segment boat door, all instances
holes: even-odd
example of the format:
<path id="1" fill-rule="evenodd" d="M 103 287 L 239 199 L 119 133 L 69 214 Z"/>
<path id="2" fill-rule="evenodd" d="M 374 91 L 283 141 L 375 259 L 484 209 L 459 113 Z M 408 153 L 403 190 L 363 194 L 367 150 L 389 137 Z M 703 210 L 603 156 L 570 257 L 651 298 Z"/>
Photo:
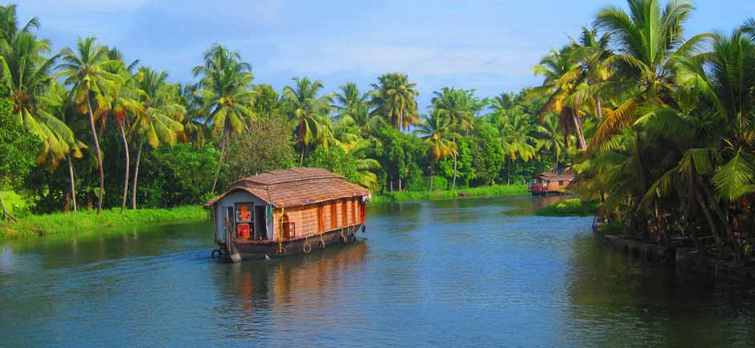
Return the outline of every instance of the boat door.
<path id="1" fill-rule="evenodd" d="M 225 242 L 228 238 L 233 236 L 233 232 L 232 232 L 235 227 L 235 216 L 234 207 L 230 206 L 231 207 L 226 207 L 223 218 L 223 229 L 218 231 L 218 238 L 221 242 Z"/>
<path id="2" fill-rule="evenodd" d="M 267 240 L 268 238 L 267 234 L 266 213 L 266 206 L 255 205 L 254 210 L 255 208 L 255 218 L 254 220 L 255 224 L 254 229 L 255 233 L 254 237 L 258 240 Z"/>

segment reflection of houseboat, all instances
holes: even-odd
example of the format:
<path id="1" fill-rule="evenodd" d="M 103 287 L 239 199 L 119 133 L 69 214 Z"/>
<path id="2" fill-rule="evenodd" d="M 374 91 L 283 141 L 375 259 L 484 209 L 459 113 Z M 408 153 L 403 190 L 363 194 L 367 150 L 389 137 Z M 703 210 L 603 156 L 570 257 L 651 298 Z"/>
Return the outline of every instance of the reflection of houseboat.
<path id="1" fill-rule="evenodd" d="M 226 255 L 235 260 L 281 256 L 321 249 L 333 243 L 347 244 L 356 240 L 355 234 L 361 227 L 364 231 L 365 205 L 371 198 L 369 190 L 346 181 L 344 177 L 323 169 L 311 168 L 295 168 L 286 170 L 271 171 L 241 180 L 233 184 L 228 191 L 208 202 L 205 207 L 211 208 L 215 221 L 215 239 L 220 248 L 212 252 L 214 256 Z"/>
<path id="2" fill-rule="evenodd" d="M 550 193 L 557 194 L 565 194 L 574 178 L 574 174 L 565 174 L 543 173 L 533 178 L 530 182 L 529 191 L 533 195 L 538 195 L 545 196 Z"/>

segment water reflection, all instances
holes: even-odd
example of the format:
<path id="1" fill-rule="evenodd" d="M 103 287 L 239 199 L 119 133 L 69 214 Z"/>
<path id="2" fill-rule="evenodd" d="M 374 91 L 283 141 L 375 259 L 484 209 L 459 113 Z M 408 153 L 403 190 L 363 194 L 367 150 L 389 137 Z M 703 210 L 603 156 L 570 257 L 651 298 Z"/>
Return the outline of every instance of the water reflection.
<path id="1" fill-rule="evenodd" d="M 755 292 L 674 274 L 666 269 L 634 261 L 600 246 L 590 235 L 591 218 L 555 218 L 532 216 L 532 211 L 566 197 L 527 197 L 408 203 L 370 207 L 366 240 L 348 246 L 330 246 L 325 251 L 279 260 L 222 263 L 208 257 L 213 244 L 211 223 L 138 228 L 71 240 L 40 239 L 20 240 L 0 245 L 0 346 L 23 347 L 99 346 L 120 347 L 147 346 L 345 346 L 349 347 L 398 346 L 694 346 L 755 346 Z"/>

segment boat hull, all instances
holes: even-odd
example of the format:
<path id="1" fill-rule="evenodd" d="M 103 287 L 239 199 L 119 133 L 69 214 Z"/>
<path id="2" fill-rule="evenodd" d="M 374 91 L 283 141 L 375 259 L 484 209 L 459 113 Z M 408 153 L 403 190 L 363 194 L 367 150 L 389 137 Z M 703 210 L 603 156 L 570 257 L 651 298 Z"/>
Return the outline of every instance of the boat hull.
<path id="1" fill-rule="evenodd" d="M 284 257 L 300 254 L 317 252 L 323 248 L 323 242 L 325 248 L 334 244 L 347 244 L 356 241 L 356 233 L 363 228 L 363 224 L 360 224 L 345 228 L 322 233 L 322 238 L 318 235 L 304 238 L 285 241 L 281 244 L 277 242 L 251 242 L 233 241 L 232 245 L 235 252 L 242 260 L 247 260 Z M 235 253 L 232 249 L 227 257 L 230 258 Z M 309 247 L 305 247 L 308 243 Z"/>

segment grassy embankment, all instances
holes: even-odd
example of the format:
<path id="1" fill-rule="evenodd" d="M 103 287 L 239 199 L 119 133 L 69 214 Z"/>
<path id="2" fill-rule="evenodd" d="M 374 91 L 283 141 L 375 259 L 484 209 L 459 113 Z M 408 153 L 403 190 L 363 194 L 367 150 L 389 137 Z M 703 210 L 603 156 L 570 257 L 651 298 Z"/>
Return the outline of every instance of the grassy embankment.
<path id="1" fill-rule="evenodd" d="M 583 201 L 577 198 L 575 199 L 569 199 L 562 202 L 545 207 L 537 211 L 535 215 L 542 216 L 556 216 L 560 217 L 569 216 L 594 216 L 598 207 L 597 202 L 587 201 Z"/>
<path id="2" fill-rule="evenodd" d="M 45 215 L 29 215 L 19 219 L 16 223 L 0 222 L 0 238 L 9 237 L 40 236 L 44 235 L 71 234 L 79 232 L 93 232 L 119 227 L 123 227 L 132 225 L 178 221 L 195 221 L 209 218 L 209 212 L 200 206 L 187 206 L 170 209 L 148 209 L 128 210 L 121 214 L 120 209 L 104 210 L 98 216 L 94 210 L 87 210 L 74 213 L 57 213 Z"/>
<path id="3" fill-rule="evenodd" d="M 123 213 L 118 209 L 104 210 L 100 216 L 96 215 L 95 211 L 87 210 L 74 213 L 57 213 L 46 215 L 29 215 L 21 218 L 15 223 L 0 222 L 0 238 L 7 237 L 14 237 L 71 234 L 78 232 L 97 231 L 133 225 L 165 222 L 201 220 L 209 218 L 209 212 L 200 206 L 186 206 L 172 209 L 150 209 L 128 210 Z M 373 196 L 373 203 L 378 204 L 382 203 L 425 200 L 446 200 L 462 198 L 474 198 L 518 195 L 527 194 L 527 185 L 502 185 L 494 186 L 471 188 L 450 191 L 416 192 L 402 191 Z M 14 205 L 23 207 L 25 203 L 22 198 L 12 192 L 3 192 L 6 203 L 9 207 Z"/>
<path id="4" fill-rule="evenodd" d="M 374 195 L 372 203 L 377 204 L 410 201 L 433 200 L 449 200 L 463 198 L 477 198 L 522 195 L 528 193 L 528 189 L 526 185 L 500 185 L 496 186 L 488 186 L 445 191 L 422 191 L 414 192 L 410 191 L 392 192 L 379 195 Z"/>

